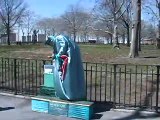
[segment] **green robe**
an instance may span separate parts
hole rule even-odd
[[[81,100],[86,98],[86,88],[84,76],[83,64],[81,60],[80,50],[77,44],[70,39],[69,38],[69,37],[61,35],[57,35],[59,36],[49,36],[47,42],[46,40],[46,44],[51,45],[53,46],[54,50],[54,55],[53,59],[55,59],[54,65],[55,87],[56,94],[60,99],[69,100]],[[60,57],[62,56],[66,56],[68,58],[64,60]],[[62,71],[62,65],[63,67],[65,63],[65,70]]]

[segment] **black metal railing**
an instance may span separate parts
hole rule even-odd
[[[159,78],[160,73],[159,72],[160,66],[156,65],[135,65],[115,64],[106,64],[84,63],[86,67],[85,67],[87,87],[87,96],[88,100],[93,101],[101,101],[99,102],[105,101],[109,101],[114,103],[116,107],[142,107],[152,109],[156,108],[158,111],[158,106],[160,105],[159,92],[159,84],[160,76]]]
[[[113,102],[114,106],[121,108],[131,107],[135,108],[136,107],[141,107],[149,109],[158,111],[160,104],[159,90],[160,70],[160,65],[143,65],[115,64],[97,63],[93,63],[83,62],[86,82],[87,96],[87,100],[97,102]],[[36,95],[38,92],[41,85],[43,85],[43,66],[46,64],[52,64],[52,60],[38,60],[28,59],[0,58],[0,89],[12,92],[15,94],[30,95]]]

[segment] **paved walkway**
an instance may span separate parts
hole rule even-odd
[[[13,96],[3,95],[1,93],[0,98],[0,120],[77,120],[73,118],[71,118],[60,116],[55,116],[43,113],[33,112],[31,109],[31,100],[26,98],[22,98]],[[156,115],[158,114],[150,113],[143,113],[141,114],[133,112],[135,111],[129,112],[120,111],[110,110],[112,111],[99,110],[99,112],[94,115],[94,119],[97,120],[134,120],[160,120],[160,116]]]

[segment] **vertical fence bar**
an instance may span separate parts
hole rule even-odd
[[[92,99],[92,67],[91,65],[91,69],[90,80],[90,102]]]
[[[37,91],[38,91],[37,88],[40,86],[37,85],[38,81],[37,70],[38,69],[37,66],[37,59],[35,65],[36,63],[36,67],[35,67],[36,69],[35,73],[36,71],[36,79],[35,77],[36,81],[36,93],[35,92],[36,96],[38,94]]]
[[[88,67],[87,61],[86,63],[86,68],[85,66],[86,70],[85,68],[86,76],[85,74],[86,82],[86,99],[88,95],[87,94],[87,90],[88,86],[87,88],[88,84],[87,86],[88,82],[87,75],[88,71],[87,67]]]
[[[157,81],[155,82],[157,82],[156,86],[157,84],[156,95],[156,112],[158,112],[158,108],[159,106],[158,107],[159,99],[159,78],[160,80],[159,76],[160,77],[159,73],[160,75],[159,68],[160,70],[160,66],[157,66]]]
[[[103,101],[101,100],[102,98],[102,67],[101,65],[100,74],[100,101]]]
[[[28,81],[27,79],[27,84],[29,92],[29,96],[30,94],[30,60],[28,58],[28,79],[27,77]]]
[[[152,71],[152,82],[151,85],[152,83],[151,89],[152,87],[151,91],[153,91],[153,68]],[[153,96],[151,96],[151,102],[150,106],[151,104],[151,108],[152,110],[152,105],[153,99],[152,101]]]
[[[121,67],[119,70],[119,106],[120,108],[121,98]]]
[[[12,75],[11,80],[11,85],[12,85],[11,89],[14,90],[14,58],[11,62],[11,77]]]
[[[25,81],[24,85],[25,83],[25,91],[26,93],[27,83],[27,67],[26,62],[25,60],[24,68],[25,78],[24,76]]]
[[[34,81],[34,67],[33,69],[34,65],[33,67],[33,62],[32,60],[31,67],[31,73],[32,77],[31,82],[32,86],[31,84],[31,94],[34,94],[34,85],[33,87]]]
[[[1,85],[3,89],[3,58],[2,59],[2,78],[1,83],[2,85]]]
[[[116,102],[116,73],[117,75],[116,70],[117,65],[115,63],[114,65],[114,73],[113,71],[114,76],[114,80],[113,93],[113,102],[115,108]]]
[[[23,74],[24,76],[23,71],[24,73],[23,68],[23,59],[21,59],[21,83],[22,93],[23,95],[24,87],[24,77]]]
[[[105,68],[106,66],[105,73],[106,71],[105,76],[105,103],[106,101],[107,94],[106,96],[107,89],[106,91],[107,87],[107,63],[106,65]]]
[[[135,67],[135,108],[137,105],[137,64]]]
[[[111,90],[112,86],[112,69],[111,67],[110,74],[110,100],[111,102],[112,94],[112,88]]]
[[[39,85],[43,84],[42,83],[43,78],[41,77],[43,77],[42,72],[42,63],[40,61],[39,66],[39,76],[40,78]]]
[[[19,74],[20,70],[19,72],[19,67],[20,65],[18,60],[17,64],[18,62],[17,66],[18,70],[17,68],[17,74],[18,74],[17,79],[17,83],[18,87],[17,85],[17,91],[20,92],[20,78],[19,80],[20,76]]]
[[[14,94],[17,95],[17,71],[16,73],[17,69],[16,71],[17,66],[16,63],[16,59],[14,59],[14,84],[15,90]]]
[[[46,60],[43,60],[43,68],[42,66],[43,69],[42,70],[44,74],[44,65],[46,64]],[[42,83],[44,83],[44,75],[43,73],[42,79]],[[87,94],[86,93],[86,95],[87,95]]]
[[[142,104],[142,67],[141,69],[140,76],[141,74],[140,79],[141,77],[140,84],[140,107],[143,107],[141,106]]]
[[[6,80],[7,76],[6,74],[7,72],[6,68],[7,70],[6,65],[6,59],[5,62],[5,71],[4,75],[5,73],[5,78],[3,82],[4,84],[4,88],[8,89],[7,88],[7,84],[6,86],[7,82],[7,78]]]
[[[96,63],[95,76],[95,101],[97,101],[97,98],[96,95],[97,97],[96,93],[97,95],[97,90],[96,86],[97,82],[97,63]]]
[[[125,99],[126,101],[126,73],[127,75],[126,68],[126,64],[125,67],[125,72],[124,70],[125,74],[124,83],[125,81],[124,85],[125,83],[124,92],[124,106],[126,103]]]
[[[130,87],[129,94],[129,105],[131,105],[131,87],[132,89],[131,84],[131,77],[132,73],[131,75],[131,68],[130,71],[130,77],[129,82],[130,80],[129,85],[129,89]]]
[[[146,67],[146,97],[148,93],[148,64]]]
[[[8,57],[7,61],[8,59],[8,67],[7,65],[8,69],[8,88],[11,89],[10,83],[11,79],[10,72],[10,62]]]

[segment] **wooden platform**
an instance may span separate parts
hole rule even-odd
[[[68,101],[59,99],[55,97],[38,96],[34,97],[32,97],[32,110],[35,111],[39,112],[43,112],[54,115],[60,115],[64,116],[77,118],[82,119],[88,120],[91,119],[91,118],[93,114],[93,102],[83,101]]]

